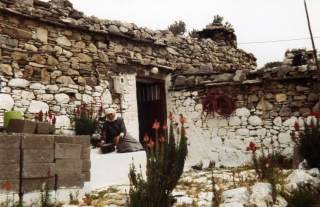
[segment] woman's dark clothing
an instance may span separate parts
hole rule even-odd
[[[117,146],[117,152],[121,153],[128,152],[132,152],[136,151],[143,150],[142,146],[139,142],[126,132],[126,129],[123,118],[118,117],[116,120],[112,121],[107,121],[105,122],[103,127],[103,131],[105,138],[105,142],[108,143],[113,143],[113,139],[118,136],[123,132],[124,136],[120,138],[120,140]]]
[[[107,121],[105,122],[103,127],[103,131],[105,138],[105,142],[108,143],[113,143],[115,137],[119,136],[121,134],[119,133],[124,133],[124,136],[126,136],[126,128],[124,122],[125,121],[121,118],[119,116],[116,120],[112,121]]]

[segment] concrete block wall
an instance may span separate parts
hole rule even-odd
[[[0,134],[0,191],[6,191],[3,184],[9,181],[12,185],[11,191],[19,192],[19,185],[21,185],[21,190],[25,193],[35,191],[39,191],[42,187],[44,183],[49,183],[49,188],[53,190],[58,188],[83,187],[84,181],[90,181],[90,169],[91,165],[90,158],[90,136],[69,136],[47,135],[36,135],[32,134],[24,135],[20,134],[14,135]]]

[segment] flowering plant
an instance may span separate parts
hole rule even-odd
[[[180,136],[178,140],[175,139],[173,124],[174,119],[171,112],[169,118],[170,122],[169,135],[165,123],[161,128],[161,124],[157,121],[155,121],[152,127],[156,131],[155,139],[151,138],[146,134],[143,140],[146,144],[147,164],[146,179],[144,179],[142,173],[137,173],[134,165],[131,166],[129,175],[131,186],[130,184],[130,189],[128,205],[130,207],[167,207],[172,206],[173,199],[171,194],[182,174],[187,153],[187,140],[185,133],[184,124],[186,120],[184,116],[180,115],[180,119],[181,127],[179,131]]]
[[[75,114],[75,120],[74,118],[75,126],[75,130],[77,135],[91,135],[96,131],[98,127],[98,123],[99,119],[102,115],[103,111],[103,107],[101,105],[97,111],[93,104],[89,105],[82,103],[81,105],[76,108],[74,112]]]
[[[49,111],[50,112],[46,111],[44,114],[42,110],[40,110],[36,115],[35,119],[37,120],[35,121],[42,122],[47,122],[53,125],[55,125],[56,121],[56,117],[54,113],[53,115],[53,113]]]

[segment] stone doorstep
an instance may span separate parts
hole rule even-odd
[[[0,134],[0,149],[19,149],[21,137],[20,135],[12,135]]]
[[[49,188],[50,190],[54,190],[55,186],[55,177],[50,177],[52,178],[43,178],[27,179],[23,179],[22,182],[22,191],[25,192],[41,191],[43,188],[45,183],[49,183]]]
[[[80,159],[81,155],[81,146],[80,144],[76,144],[60,143],[56,143],[55,146],[55,158],[58,159]]]
[[[55,168],[57,176],[65,176],[74,174],[81,173],[82,169],[82,160],[78,159],[57,159],[56,162]]]
[[[6,164],[4,165],[0,165],[0,180],[14,179],[18,179],[19,177],[20,168],[19,164]]]
[[[31,134],[27,134],[29,135],[24,135],[22,139],[22,148],[25,149],[53,149],[54,147],[54,136],[46,135],[41,135]]]
[[[40,149],[26,149],[28,150],[23,150],[23,153],[24,163],[52,163],[54,160],[54,150],[52,149],[44,149],[46,150]]]
[[[23,168],[22,174],[23,178],[47,178],[47,177],[55,175],[55,163],[26,163]]]
[[[9,190],[9,192],[18,192],[19,190],[19,181],[18,179],[14,179],[2,180],[0,178],[0,194],[7,194],[8,192],[8,191],[7,189],[4,189],[4,186],[6,182],[9,182],[12,186],[13,187]]]
[[[57,186],[58,188],[65,187],[82,187],[84,186],[83,177],[81,173],[73,173],[75,174],[65,175],[58,175],[57,180]]]
[[[0,149],[0,165],[3,164],[8,164],[19,163],[20,161],[20,150],[15,148],[13,149]]]

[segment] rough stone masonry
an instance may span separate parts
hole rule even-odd
[[[96,106],[112,107],[118,110],[120,101],[122,102],[123,115],[128,129],[133,136],[138,137],[138,117],[136,91],[136,80],[141,78],[162,80],[167,82],[167,111],[185,114],[188,118],[188,134],[190,142],[190,159],[214,159],[223,165],[240,165],[248,158],[244,148],[250,140],[260,137],[285,137],[284,143],[289,143],[287,135],[294,119],[290,116],[303,117],[310,111],[318,96],[317,82],[313,78],[313,65],[310,61],[300,66],[294,66],[294,53],[288,53],[286,61],[281,67],[253,72],[256,68],[256,60],[254,56],[237,48],[235,35],[231,31],[218,27],[207,28],[202,37],[198,39],[182,36],[174,36],[170,31],[153,31],[147,28],[141,28],[133,24],[87,17],[82,12],[75,10],[68,0],[53,0],[46,2],[35,0],[0,0],[0,79],[1,83],[0,94],[0,109],[22,111],[27,118],[33,119],[36,112],[49,110],[58,115],[56,127],[60,133],[72,133],[72,121],[74,109],[82,102]],[[202,99],[204,95],[213,90],[224,91],[236,99],[237,109],[234,116],[228,118],[214,117],[201,124]],[[113,76],[125,75],[126,86],[122,98],[114,92]],[[160,72],[154,75],[151,71],[156,66]],[[210,32],[220,32],[209,36]]]

